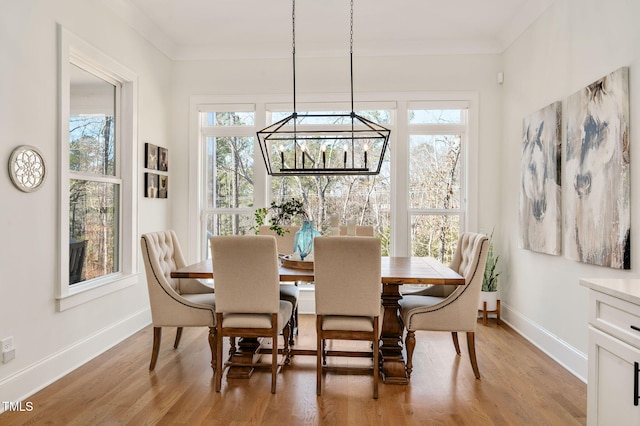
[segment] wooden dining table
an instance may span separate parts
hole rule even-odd
[[[400,285],[464,285],[465,281],[463,277],[436,259],[428,257],[381,257],[381,274],[383,287],[381,297],[381,303],[383,307],[383,317],[381,330],[380,345],[381,372],[384,383],[391,384],[407,384],[409,381],[406,370],[406,363],[403,350],[403,326],[399,311],[401,298]],[[214,278],[213,262],[209,259],[176,270],[171,273],[172,278],[194,278],[207,279]],[[309,282],[314,282],[314,269],[300,269],[282,266],[279,267],[280,280],[284,282],[298,281]]]

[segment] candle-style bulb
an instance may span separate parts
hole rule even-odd
[[[285,167],[284,158],[284,147],[281,143],[279,147],[280,152],[281,164],[281,168],[283,168]]]
[[[348,147],[346,143],[344,146],[344,168],[348,167],[347,166],[347,155]]]
[[[324,143],[321,148],[322,152],[322,156],[323,168],[326,168],[326,146]]]
[[[363,147],[364,151],[364,165],[365,169],[368,168],[367,163],[367,159],[368,161],[367,155],[368,145],[366,144],[365,143]]]

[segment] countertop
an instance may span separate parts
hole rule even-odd
[[[632,279],[615,279],[593,278],[584,278],[580,280],[580,285],[621,299],[640,306],[640,278]]]

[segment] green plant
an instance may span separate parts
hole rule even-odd
[[[269,208],[260,208],[256,210],[254,214],[255,224],[251,228],[257,235],[259,227],[265,224],[266,217],[270,214],[269,224],[272,231],[276,232],[277,235],[281,236],[290,231],[282,226],[291,224],[294,219],[299,217],[303,220],[308,220],[308,215],[301,200],[292,198],[279,204],[273,201]]]
[[[498,279],[499,273],[495,271],[499,259],[499,255],[497,256],[494,255],[494,249],[492,240],[493,234],[493,230],[489,238],[489,246],[486,264],[482,286],[481,290],[488,292],[493,292],[497,291]]]

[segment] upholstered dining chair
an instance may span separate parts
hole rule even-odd
[[[377,399],[378,395],[379,367],[379,318],[381,307],[381,244],[379,239],[374,237],[365,237],[342,236],[333,238],[321,237],[314,240],[314,261],[317,349],[317,396],[322,395],[322,378],[326,356],[365,356],[373,358],[373,397]],[[325,351],[325,340],[365,340],[372,343],[372,352]]]
[[[369,225],[357,225],[356,228],[356,236],[374,236],[374,227]],[[347,234],[347,226],[341,224],[340,229],[340,235],[342,236],[346,236]]]
[[[415,347],[415,332],[419,330],[434,331],[446,331],[451,332],[456,352],[460,356],[460,350],[457,333],[466,332],[468,351],[471,364],[476,378],[480,380],[480,375],[475,352],[475,333],[477,322],[477,312],[489,244],[487,236],[482,234],[467,232],[459,236],[457,247],[450,267],[465,278],[465,284],[460,286],[454,286],[448,289],[437,285],[429,288],[427,293],[422,295],[404,295],[400,302],[400,315],[406,329],[405,345],[407,354],[407,375],[411,376],[413,354]]]
[[[271,369],[272,377],[271,392],[276,393],[276,379],[278,368],[277,360],[278,354],[278,336],[282,332],[284,337],[283,364],[287,364],[289,357],[289,348],[288,344],[293,307],[289,301],[280,300],[279,289],[279,274],[276,239],[272,236],[258,235],[249,236],[215,236],[210,238],[210,243],[213,266],[215,273],[216,295],[217,343],[216,392],[220,392],[223,369],[222,364],[222,342],[224,336],[249,338],[270,337],[272,358]],[[231,361],[224,365],[229,366]]]
[[[154,370],[157,360],[161,341],[162,327],[177,327],[174,348],[178,349],[183,327],[208,326],[209,330],[208,339],[212,354],[211,366],[215,368],[216,321],[215,314],[215,300],[213,289],[196,280],[184,279],[174,279],[170,277],[172,271],[186,266],[177,236],[173,230],[143,234],[141,238],[142,255],[145,267],[154,332],[152,356],[149,369]]]
[[[299,226],[289,225],[281,226],[286,231],[283,235],[279,235],[267,225],[261,225],[258,229],[258,235],[273,235],[276,239],[278,253],[286,255],[294,253],[294,240],[296,232],[301,228]],[[292,331],[290,334],[290,345],[295,344],[294,336],[298,331],[298,302],[300,294],[300,290],[296,282],[281,283],[280,290],[280,299],[288,301],[293,305],[292,324]]]

